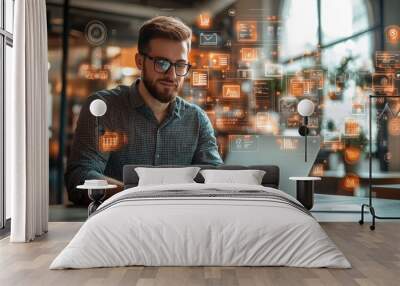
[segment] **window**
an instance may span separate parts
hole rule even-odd
[[[301,1],[291,0],[286,0],[283,9],[284,28],[283,29],[284,32],[281,40],[282,44],[281,57],[285,60],[298,56],[300,52],[315,50],[318,44],[318,12],[316,4],[317,0],[305,0]]]
[[[5,144],[5,138],[4,134],[5,130],[5,101],[11,90],[10,81],[11,83],[11,69],[13,65],[12,53],[13,39],[14,4],[14,0],[0,0],[0,120],[0,167],[0,228],[4,228],[7,220],[11,217],[10,204],[11,206],[10,197],[10,193],[7,192],[5,188]]]
[[[4,180],[5,176],[4,163],[4,108],[4,51],[4,45],[5,43],[3,34],[0,34],[0,81],[0,133],[0,227],[3,228],[5,221],[5,203],[4,196],[5,198],[4,189]],[[3,23],[3,18],[1,15],[0,23]]]
[[[323,119],[323,123],[332,122],[337,126],[343,126],[343,118],[350,117],[352,116],[352,103],[357,90],[354,80],[355,80],[354,74],[359,73],[372,73],[373,69],[372,54],[372,37],[371,33],[366,33],[361,36],[342,42],[323,50],[322,55],[322,64],[328,71],[333,70],[340,66],[342,60],[347,57],[354,57],[347,69],[348,85],[340,101],[336,100],[330,100],[328,96],[325,99],[325,105]],[[359,121],[363,131],[367,133],[368,121],[365,119]],[[336,75],[332,72],[329,74],[333,77]]]
[[[13,33],[14,8],[14,0],[5,0],[5,30],[11,33]]]
[[[13,81],[11,79],[12,73],[11,69],[13,65],[12,48],[10,45],[6,45],[5,48],[5,65],[6,63],[5,70],[5,94],[4,92],[5,98],[6,98],[10,96],[12,87],[10,83]],[[11,218],[11,195],[10,190],[8,187],[5,191],[5,219],[7,219]]]
[[[369,28],[369,23],[367,6],[364,0],[337,0],[333,1],[327,0],[321,0],[321,17],[322,39],[324,45],[353,35]]]
[[[317,134],[322,135],[321,151],[314,167],[318,165],[322,171],[317,174],[324,174],[324,170],[330,171],[340,169],[344,169],[345,174],[358,171],[353,166],[358,164],[359,170],[364,170],[363,160],[353,161],[343,159],[342,153],[345,154],[346,146],[356,144],[360,152],[367,152],[365,137],[368,131],[368,123],[365,104],[371,91],[372,74],[374,73],[374,54],[375,44],[382,27],[372,12],[376,8],[376,15],[380,15],[379,11],[380,7],[367,0],[284,0],[281,9],[281,16],[284,27],[281,36],[281,53],[278,60],[284,64],[286,72],[304,74],[308,70],[319,70],[323,73],[324,81],[323,87],[314,99],[323,107],[319,112]],[[336,157],[331,155],[342,156],[336,161],[328,159]],[[355,192],[353,187],[353,194],[349,191],[345,194],[362,195]],[[357,126],[353,135],[350,126]],[[374,124],[371,132],[374,134]]]
[[[281,41],[281,48],[280,61],[289,64],[285,67],[288,72],[297,71],[305,68],[319,66],[327,73],[327,78],[333,78],[344,60],[351,58],[346,70],[348,85],[342,96],[341,100],[332,100],[324,97],[325,105],[322,121],[322,126],[328,121],[332,121],[336,126],[341,125],[341,119],[351,116],[352,100],[353,96],[356,92],[356,87],[351,76],[361,71],[367,73],[373,73],[373,44],[374,32],[380,27],[371,20],[368,1],[364,0],[301,0],[297,1],[291,0],[285,0],[282,9],[282,17],[284,21],[284,30]],[[316,51],[321,55],[319,61],[312,57],[303,57],[305,54]]]

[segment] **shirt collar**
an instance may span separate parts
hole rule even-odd
[[[143,99],[138,90],[138,85],[140,81],[140,79],[136,79],[132,84],[130,87],[130,102],[132,107],[136,109],[136,108],[140,107],[145,104]]]
[[[130,88],[130,103],[132,107],[132,108],[136,109],[145,105],[145,103],[142,97],[139,92],[138,87],[139,81],[140,83],[140,78],[139,78],[133,82]],[[178,95],[174,101],[170,103],[170,113],[173,109],[173,113],[179,118],[181,118],[181,102],[182,100]]]

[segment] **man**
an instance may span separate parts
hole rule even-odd
[[[177,19],[171,17],[159,16],[144,23],[139,32],[138,47],[138,52],[135,56],[136,65],[141,71],[141,78],[129,86],[120,86],[114,89],[100,91],[93,94],[83,106],[79,118],[70,157],[68,161],[65,177],[70,200],[75,201],[77,193],[74,188],[88,179],[106,178],[111,183],[116,183],[121,186],[123,166],[127,164],[169,165],[211,164],[216,165],[223,164],[218,151],[213,128],[205,112],[197,106],[189,103],[178,96],[190,67],[188,56],[190,50],[191,36],[191,29]],[[119,142],[123,142],[122,138],[126,138],[125,144],[120,144],[117,150],[109,151],[95,139],[103,134],[113,134],[118,137]],[[107,104],[107,110],[104,116],[98,118],[98,126],[95,118],[89,111],[90,103],[96,99],[101,99]],[[103,130],[97,136],[98,129]],[[109,141],[115,143],[117,139]]]

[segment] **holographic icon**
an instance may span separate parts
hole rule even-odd
[[[396,69],[400,68],[400,52],[398,51],[376,51],[375,58],[375,64],[377,68],[388,69]]]
[[[375,91],[388,92],[392,92],[394,89],[394,83],[393,79],[394,75],[389,73],[374,73],[372,76],[372,90]]]
[[[351,118],[347,118],[346,120],[345,118],[344,128],[345,126],[345,136],[348,137],[357,137],[359,136],[361,131],[361,127],[359,123],[356,119]]]
[[[193,70],[192,73],[192,86],[195,87],[208,87],[208,78],[209,80],[208,70]]]
[[[223,87],[223,98],[235,99],[240,98],[240,85],[226,84],[224,84]]]
[[[366,104],[365,102],[357,101],[353,101],[352,104],[352,115],[365,115],[366,113]]]
[[[229,135],[228,139],[229,143],[229,148],[231,152],[236,152],[253,151],[257,151],[258,147],[258,135]]]
[[[251,61],[256,61],[258,58],[258,53],[256,48],[243,48],[241,49],[240,50],[241,56],[241,60],[244,61],[250,62]]]
[[[234,8],[230,8],[228,11],[228,15],[232,17],[235,17],[236,15],[236,10]]]
[[[253,77],[253,70],[251,69],[238,69],[237,72],[237,77],[241,79],[252,79]]]
[[[237,38],[238,42],[256,42],[258,37],[257,36],[257,22],[255,21],[238,21],[237,24]]]
[[[299,97],[307,95],[310,93],[310,81],[305,79],[302,77],[294,77],[289,79],[289,89],[290,95],[297,97]]]
[[[281,64],[277,64],[269,62],[266,62],[264,65],[264,76],[267,77],[282,77],[283,75],[283,67]]]
[[[279,131],[279,117],[276,113],[268,112],[257,112],[256,115],[256,126],[257,130],[263,133],[277,135]]]
[[[361,151],[358,147],[352,146],[348,146],[350,147],[346,147],[344,151],[344,158],[346,163],[352,165],[356,163],[360,160],[361,155]]]
[[[356,174],[350,173],[343,178],[342,184],[342,188],[347,191],[353,191],[360,186],[360,178]]]
[[[211,24],[211,19],[210,15],[206,13],[203,13],[199,15],[199,26],[203,28],[208,28]]]
[[[89,43],[93,45],[94,46],[98,46],[103,44],[107,39],[107,29],[105,25],[100,21],[96,20],[92,20],[86,25],[85,30],[85,37]]]
[[[199,45],[202,46],[217,46],[218,44],[218,34],[215,32],[201,32],[200,34],[200,38]]]
[[[399,42],[400,38],[400,27],[396,25],[391,25],[387,27],[386,26],[385,33],[386,39],[389,43],[393,44],[397,44]]]
[[[230,56],[229,54],[221,53],[210,53],[209,57],[210,59],[210,60],[209,64],[211,68],[227,68],[229,65],[229,60]]]

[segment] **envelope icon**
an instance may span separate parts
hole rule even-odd
[[[218,36],[216,32],[201,32],[200,35],[200,46],[217,46],[217,42]]]

